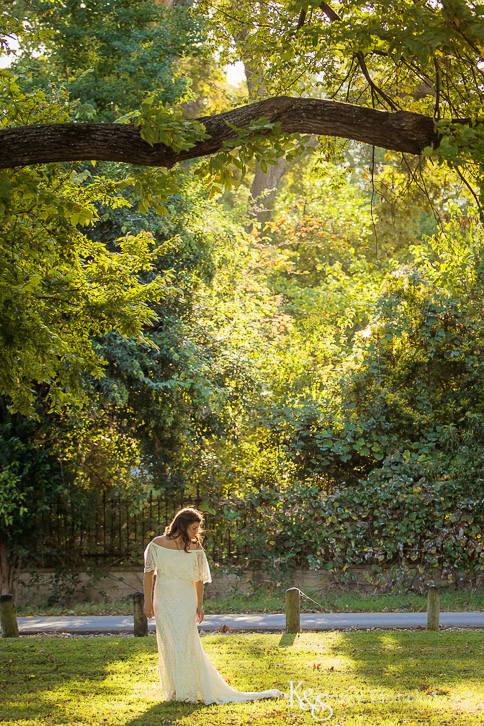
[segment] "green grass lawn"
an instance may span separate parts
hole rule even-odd
[[[413,593],[391,594],[359,594],[304,588],[304,592],[323,606],[329,611],[338,612],[397,612],[401,611],[424,612],[428,606],[426,596]],[[245,594],[234,588],[224,597],[211,597],[209,586],[206,590],[204,606],[206,614],[265,612],[283,612],[285,608],[285,587],[265,583],[253,588],[253,593]],[[67,605],[57,605],[49,608],[41,604],[31,605],[17,604],[17,612],[19,616],[39,614],[61,615],[66,614],[86,615],[117,614],[123,615],[132,613],[132,601],[129,597],[113,601],[96,603],[71,603]],[[477,589],[460,589],[454,592],[445,589],[441,594],[440,603],[440,611],[484,611],[484,588]],[[301,598],[301,612],[311,612],[319,610],[316,605],[305,598]]]
[[[211,635],[202,637],[203,647],[224,678],[239,690],[261,690],[277,686],[288,693],[291,679],[295,686],[301,681],[333,709],[333,716],[324,723],[334,726],[393,726],[421,724],[436,726],[482,726],[484,722],[484,632],[468,631],[386,631],[311,633],[294,636],[275,634]],[[267,700],[238,704],[215,705],[170,703],[160,701],[155,637],[145,638],[34,638],[4,639],[0,641],[0,723],[4,726],[115,726],[159,726],[166,724],[206,726],[232,724],[315,724],[312,714],[299,708],[296,697],[292,708],[288,699]]]

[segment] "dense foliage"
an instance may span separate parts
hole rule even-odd
[[[141,508],[150,489],[199,504],[207,512],[208,534],[230,532],[236,563],[283,574],[298,568],[327,568],[349,582],[361,566],[368,580],[380,584],[389,566],[393,585],[421,587],[431,576],[455,583],[461,575],[475,579],[483,573],[484,479],[483,291],[484,243],[473,184],[480,176],[478,165],[454,169],[456,161],[476,160],[480,139],[450,138],[439,165],[341,141],[280,137],[276,126],[260,122],[246,135],[244,152],[228,147],[211,159],[181,163],[173,171],[147,170],[110,163],[56,164],[3,171],[0,176],[0,356],[0,559],[4,584],[16,555],[25,554],[29,536],[48,537],[40,522],[55,526],[57,501],[88,508],[93,490],[127,496]],[[163,140],[181,148],[197,130],[187,119],[244,100],[245,90],[227,86],[220,61],[236,51],[262,92],[306,92],[423,112],[474,117],[481,88],[472,75],[482,26],[479,12],[468,18],[458,3],[452,22],[446,5],[437,19],[430,3],[380,3],[337,6],[344,23],[301,3],[251,7],[241,2],[229,17],[222,1],[208,18],[199,6],[104,0],[16,3],[1,16],[3,31],[17,34],[22,52],[1,76],[2,126],[70,120],[137,122],[149,141]],[[247,223],[250,182],[284,155],[286,164],[268,224]],[[370,84],[358,54],[362,48],[372,66]],[[145,542],[133,542],[132,558],[140,557]],[[267,18],[281,20],[277,34],[268,29]]]

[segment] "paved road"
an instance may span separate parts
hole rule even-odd
[[[312,613],[301,614],[301,630],[306,631],[320,631],[353,628],[360,629],[379,628],[388,629],[426,627],[428,614],[424,613],[330,613],[326,614]],[[20,634],[28,634],[53,632],[78,633],[119,633],[133,630],[133,618],[129,616],[42,616],[18,617]],[[224,625],[236,631],[285,631],[285,614],[260,614],[236,614],[206,615],[202,623],[198,626],[200,631],[216,631]],[[446,627],[484,628],[484,612],[441,612],[440,617],[440,625]],[[150,632],[155,632],[155,620],[150,618],[149,625]]]

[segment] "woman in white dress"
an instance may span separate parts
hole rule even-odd
[[[165,528],[165,534],[154,538],[145,548],[144,587],[144,613],[149,618],[155,616],[159,663],[159,673],[162,692],[166,700],[212,703],[242,702],[265,698],[279,698],[285,695],[281,690],[274,689],[258,692],[241,692],[231,687],[218,672],[209,659],[202,646],[197,626],[204,618],[203,602],[204,584],[211,582],[211,574],[205,552],[201,545],[200,538],[203,515],[195,508],[185,508],[178,511],[170,525]],[[156,573],[156,579],[153,598],[153,578]]]

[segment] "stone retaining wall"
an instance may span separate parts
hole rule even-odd
[[[86,601],[95,602],[127,597],[136,591],[143,591],[143,571],[139,568],[111,569],[98,579],[94,579],[84,571],[70,571],[60,579],[53,570],[46,570],[36,573],[20,572],[15,587],[15,597],[17,604],[28,604],[45,603],[49,596],[56,592],[71,594],[73,599],[79,602]],[[303,590],[307,588],[320,589],[327,588],[332,590],[339,589],[346,591],[374,592],[375,587],[365,581],[366,568],[356,567],[350,571],[356,578],[356,582],[342,585],[338,576],[326,571],[296,571],[290,582],[284,580],[286,587],[297,586]],[[212,583],[205,585],[205,594],[207,598],[223,595],[235,590],[244,593],[250,592],[252,584],[275,581],[262,573],[248,571],[243,577],[218,571],[212,567]],[[390,577],[389,571],[386,578]]]

